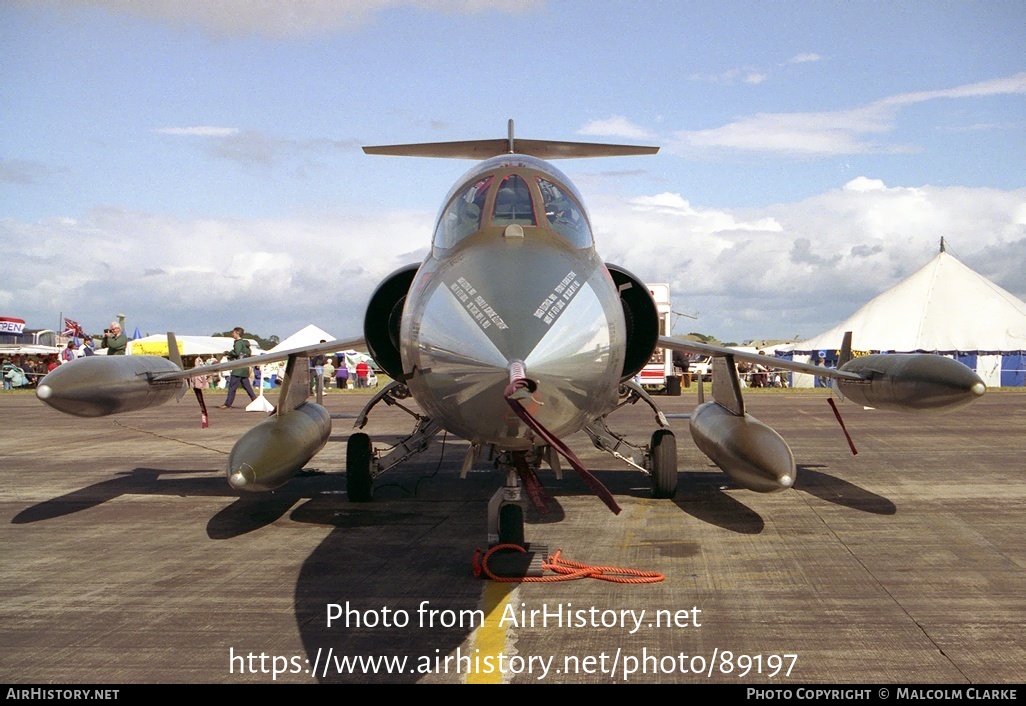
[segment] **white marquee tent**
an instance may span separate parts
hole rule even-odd
[[[322,341],[332,341],[336,338],[315,325],[310,324],[281,341],[268,352],[274,352],[287,350],[303,346],[316,344]]]
[[[815,363],[824,358],[828,365],[835,361],[845,331],[853,331],[853,348],[858,351],[877,352],[930,352],[952,356],[975,370],[988,386],[1023,386],[1026,363],[1026,303],[969,268],[942,249],[929,263],[903,281],[873,299],[842,323],[816,337],[794,344],[791,354],[794,360]],[[795,386],[812,385],[811,376],[796,376]]]

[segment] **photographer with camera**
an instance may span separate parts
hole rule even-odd
[[[107,349],[107,355],[125,355],[128,342],[128,338],[122,331],[118,322],[112,322],[110,328],[104,330],[104,335],[101,342],[101,348]]]

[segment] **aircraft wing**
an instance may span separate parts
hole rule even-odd
[[[738,350],[728,347],[712,345],[664,337],[659,337],[657,346],[662,348],[715,357],[732,356],[735,361],[743,361],[761,365],[769,368],[809,374],[815,376],[835,378],[841,380],[860,381],[866,379],[861,375],[850,372],[782,359]]]
[[[284,361],[293,356],[301,355],[306,356],[334,353],[338,351],[366,347],[365,340],[361,337],[349,339],[340,339],[268,353],[261,355],[237,359],[213,365],[199,366],[179,371],[153,374],[151,379],[155,382],[164,382],[192,378],[198,376],[245,367],[253,367],[275,362]]]

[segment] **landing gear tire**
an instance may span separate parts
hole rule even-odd
[[[371,502],[373,494],[373,480],[371,474],[371,466],[373,454],[370,436],[364,433],[355,433],[348,438],[347,446],[346,474],[348,498],[354,502]]]
[[[515,544],[524,547],[524,518],[523,509],[519,504],[511,503],[499,507],[499,518],[498,535],[500,544]]]
[[[659,429],[654,432],[651,442],[651,454],[652,466],[651,475],[653,486],[653,493],[655,498],[673,498],[676,493],[678,482],[676,444],[674,435],[671,430]]]

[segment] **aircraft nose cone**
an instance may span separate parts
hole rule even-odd
[[[508,366],[514,360],[525,362],[528,377],[537,382],[537,419],[554,433],[572,432],[616,402],[616,389],[623,362],[622,343],[616,335],[624,330],[622,310],[609,275],[592,261],[570,253],[536,246],[529,242],[515,248],[500,247],[469,251],[455,264],[437,273],[434,285],[424,293],[417,327],[409,329],[411,345],[404,352],[404,367],[412,373],[410,389],[432,417],[445,420],[447,428],[465,438],[482,442],[519,436],[526,432],[502,394],[509,381]]]
[[[49,385],[45,384],[40,384],[36,390],[36,394],[37,398],[45,402],[47,400],[51,397],[53,393],[53,389]]]
[[[986,391],[986,385],[981,381],[973,384],[970,389],[973,394],[978,397],[984,395]]]

